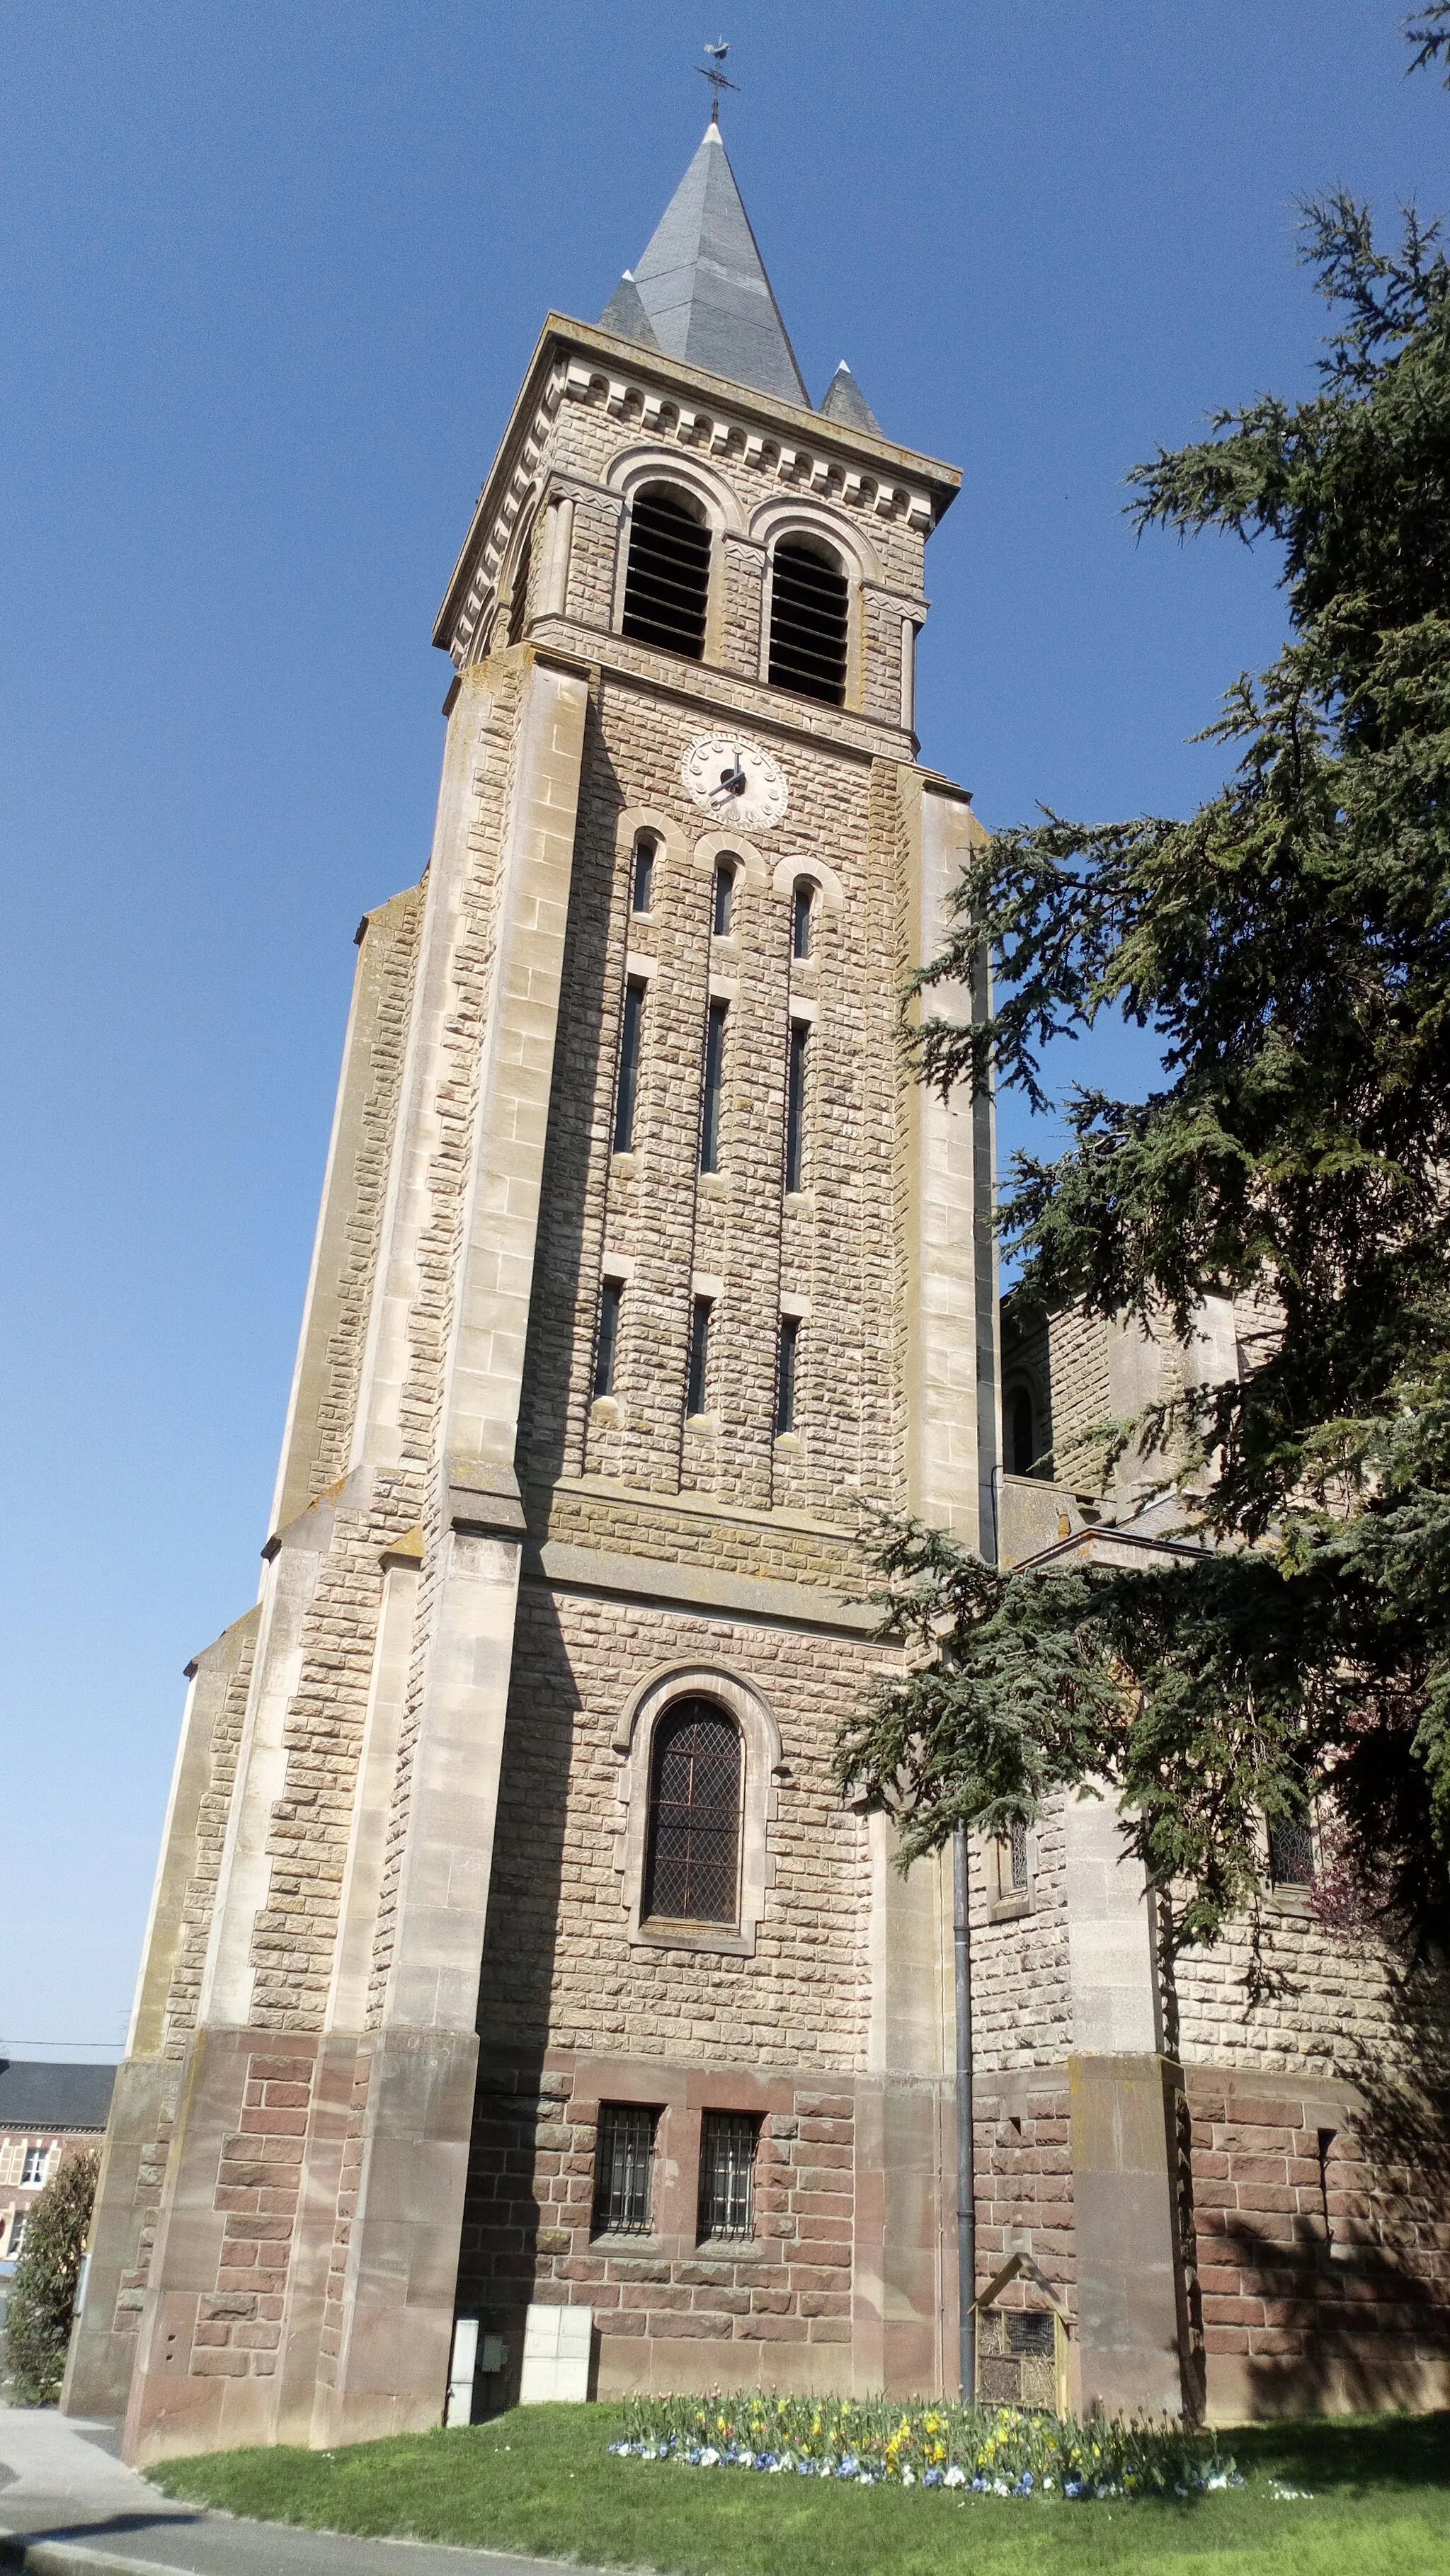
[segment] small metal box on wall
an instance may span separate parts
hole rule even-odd
[[[977,2404],[1009,2405],[1066,2415],[1069,2407],[1069,2360],[1070,2320],[1055,2289],[1030,2256],[1017,2254],[989,2281],[973,2303],[977,2320],[975,2394]],[[1005,2292],[1018,2280],[1033,2286],[1046,2305],[1004,2308],[998,2304]]]

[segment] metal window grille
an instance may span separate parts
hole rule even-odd
[[[635,2104],[603,2103],[600,2107],[595,2172],[593,2227],[595,2234],[648,2234],[650,2229],[651,2166],[658,2110]]]
[[[1282,1885],[1309,1886],[1314,1878],[1314,1855],[1312,1831],[1307,1819],[1289,1818],[1272,1823],[1269,1829],[1270,1866],[1273,1882]]]
[[[704,1098],[701,1138],[700,1168],[703,1173],[713,1173],[719,1170],[721,1111],[725,1034],[728,1005],[721,1001],[710,1004],[707,1026]]]
[[[800,883],[794,889],[792,947],[793,957],[797,960],[809,960],[812,948],[813,902],[813,888],[807,883]]]
[[[655,845],[649,837],[641,837],[635,846],[632,897],[632,909],[635,914],[648,915],[652,910]]]
[[[807,1074],[808,1024],[794,1021],[791,1025],[788,1076],[785,1186],[787,1193],[799,1193],[804,1185],[804,1141]]]
[[[828,703],[840,704],[844,701],[847,659],[848,585],[836,561],[804,541],[787,541],[776,547],[772,573],[769,667],[770,683]]]
[[[709,532],[680,495],[656,487],[639,494],[633,503],[622,630],[627,636],[695,660],[702,659],[705,638],[711,541]]]
[[[800,1318],[789,1316],[781,1318],[777,1383],[776,1434],[782,1436],[793,1431],[795,1416],[797,1355]]]
[[[631,981],[626,985],[622,1028],[614,1135],[614,1151],[623,1153],[632,1149],[637,1099],[645,993],[644,983]]]
[[[602,1287],[594,1382],[595,1398],[613,1394],[614,1388],[619,1322],[623,1291],[621,1281],[606,1278]]]
[[[760,2125],[754,2116],[734,2113],[706,2112],[702,2125],[700,2232],[701,2239],[749,2239],[753,2233],[753,2180]]]
[[[732,864],[725,862],[716,866],[714,881],[714,901],[713,930],[716,937],[726,937],[731,934],[733,914],[733,901],[736,871]]]
[[[653,1749],[644,1912],[647,1918],[724,1923],[737,1919],[741,1757],[741,1739],[735,1722],[711,1700],[692,1698],[674,1704],[658,1726]]]
[[[711,1301],[702,1298],[694,1300],[689,1357],[687,1411],[692,1416],[702,1416],[707,1410],[708,1352],[711,1315]]]
[[[1017,1893],[1026,1892],[1029,1882],[1028,1853],[1028,1836],[1026,1824],[1021,1819],[1012,1821],[1009,1830],[1010,1876],[1012,1892]]]

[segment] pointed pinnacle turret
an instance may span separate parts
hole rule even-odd
[[[809,409],[810,403],[717,126],[712,122],[632,276],[627,274],[604,316],[604,326],[636,340],[642,336],[630,323],[637,302],[661,351],[695,366]]]
[[[822,416],[838,420],[844,425],[868,430],[878,436],[882,434],[878,420],[867,403],[849,366],[842,360],[820,406]]]

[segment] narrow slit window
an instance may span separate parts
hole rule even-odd
[[[847,663],[848,585],[838,561],[828,548],[795,538],[779,544],[773,559],[768,677],[771,684],[838,706],[844,701]]]
[[[1010,1889],[1013,1894],[1026,1893],[1029,1883],[1029,1859],[1027,1826],[1023,1820],[1017,1819],[1010,1824],[1008,1841],[1009,1853]]]
[[[753,2187],[760,2123],[752,2115],[707,2111],[702,2120],[700,2212],[701,2240],[748,2240],[754,2234]]]
[[[626,986],[621,1041],[614,1135],[614,1150],[621,1153],[633,1150],[645,993],[643,982],[630,981]]]
[[[653,839],[642,835],[635,845],[632,896],[632,912],[638,916],[652,913],[656,848]]]
[[[632,506],[622,630],[626,636],[697,661],[704,655],[711,543],[710,533],[685,495],[672,487],[652,486],[639,493]]]
[[[732,936],[733,906],[736,871],[732,863],[727,861],[717,864],[714,875],[714,902],[713,927],[714,937],[723,938]]]
[[[777,1380],[776,1433],[778,1437],[792,1433],[795,1425],[799,1317],[783,1316],[780,1325]]]
[[[716,1173],[720,1167],[720,1135],[726,1023],[729,1006],[721,1001],[710,1004],[707,1026],[704,1095],[701,1140],[700,1168],[703,1173]]]
[[[807,1080],[808,1024],[794,1021],[791,1027],[788,1075],[785,1186],[788,1194],[799,1194],[804,1186],[804,1142]]]
[[[1030,1390],[1024,1386],[1010,1392],[1006,1405],[1006,1429],[1009,1472],[1020,1477],[1030,1476],[1035,1460],[1035,1441],[1032,1400]]]
[[[593,2233],[648,2235],[651,2221],[651,2173],[658,2112],[653,2108],[635,2104],[601,2103],[596,2152]]]
[[[738,1868],[742,1750],[738,1726],[717,1703],[693,1697],[674,1704],[657,1727],[652,1756],[643,1918],[733,1924],[738,1917]]]
[[[602,1284],[593,1392],[596,1398],[614,1395],[619,1325],[624,1284],[619,1280],[607,1278]]]
[[[812,955],[814,887],[807,881],[800,881],[794,888],[792,954],[795,961],[807,961]]]
[[[703,1416],[707,1410],[708,1365],[711,1318],[711,1300],[697,1297],[693,1305],[689,1356],[687,1410],[691,1417]]]
[[[531,567],[532,527],[523,543],[515,564],[512,578],[508,620],[508,642],[511,647],[523,641],[527,625],[529,584]]]

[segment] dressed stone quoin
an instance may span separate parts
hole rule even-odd
[[[957,471],[886,437],[846,366],[813,410],[713,121],[657,230],[596,327],[549,315],[434,629],[453,662],[436,832],[425,878],[366,916],[260,1599],[196,1659],[64,2403],[124,2419],[131,2460],[263,2442],[338,2443],[455,2421],[525,2397],[715,2387],[954,2393],[958,2383],[958,2051],[951,1860],[895,1873],[888,1822],[841,1801],[829,1767],[840,1720],[900,1657],[877,1636],[866,1505],[908,1510],[991,1555],[1047,1487],[1001,1473],[990,1111],[916,1088],[897,1043],[901,992],[940,940],[948,895],[979,832],[966,792],[918,763],[912,686],[928,538],[959,489]],[[1004,2395],[1047,2333],[1074,2406],[1178,2411],[1203,2395],[1206,2175],[1234,2151],[1191,2147],[1194,2088],[1224,2122],[1349,2136],[1350,2102],[1291,2015],[1235,2026],[1227,1989],[1172,2056],[1141,1879],[1120,1864],[1111,1810],[1084,1798],[972,1862],[979,2288],[1022,2255],[1002,2300],[1035,2324],[981,2338]],[[1208,2337],[1209,2404],[1253,2402],[1255,2358]]]

